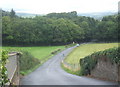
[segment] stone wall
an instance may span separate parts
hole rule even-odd
[[[8,77],[10,81],[10,84],[17,85],[19,85],[19,57],[18,53],[10,53],[9,56],[8,61],[6,65],[6,66],[8,73]]]
[[[98,62],[94,69],[91,71],[91,75],[94,77],[108,80],[116,81],[120,81],[120,66],[118,64],[114,63],[112,63],[110,59],[105,57],[101,57],[103,58],[99,58]]]

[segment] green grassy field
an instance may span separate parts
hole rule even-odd
[[[17,51],[21,52],[19,51],[23,52],[23,57],[21,57],[21,63],[20,67],[21,65],[21,70],[20,71],[21,75],[26,75],[32,72],[46,61],[54,55],[56,54],[50,54],[53,52],[59,49],[63,50],[64,48],[65,50],[65,46],[40,46],[38,47],[2,47],[2,49],[9,50],[10,52],[13,51]],[[39,61],[35,61],[36,59],[35,58],[39,59],[40,60],[40,63],[38,63]],[[26,52],[29,52],[30,54],[26,54]],[[33,55],[31,57],[30,53],[31,54]]]
[[[3,49],[12,50],[17,50],[15,49],[20,50],[24,50],[29,52],[36,58],[40,59],[40,60],[46,57],[52,53],[50,52],[52,52],[58,49],[63,49],[66,47],[62,46],[42,46],[44,47],[41,46],[39,47],[3,47]]]
[[[67,63],[74,64],[78,64],[80,59],[85,57],[86,56],[87,56],[93,53],[98,51],[102,51],[109,48],[118,47],[118,43],[100,43],[96,44],[83,44],[76,48],[67,56],[65,60]]]

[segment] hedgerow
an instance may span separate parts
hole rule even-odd
[[[97,52],[85,57],[86,58],[80,59],[81,73],[81,75],[86,75],[90,74],[91,70],[95,68],[93,67],[95,67],[97,63],[99,58],[106,57],[104,58],[109,58],[112,63],[120,64],[120,47],[116,47],[118,48],[114,48],[106,49],[107,50]]]

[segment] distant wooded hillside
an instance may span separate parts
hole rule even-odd
[[[100,21],[90,17],[80,16],[78,16],[76,11],[65,13],[67,12],[61,13],[52,13],[42,16],[36,16],[32,18],[25,18],[16,16],[15,12],[12,8],[11,12],[9,12],[3,11],[3,15],[2,20],[3,20],[2,24],[3,34],[2,33],[3,39],[3,45],[61,45],[71,43],[74,41],[75,42],[97,41],[100,42],[104,41],[105,42],[109,42],[118,41],[119,30],[118,25],[120,15],[116,15],[106,16]]]

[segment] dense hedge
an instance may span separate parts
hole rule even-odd
[[[111,62],[114,63],[120,64],[120,47],[116,48],[112,48],[102,51],[97,52],[85,57],[86,58],[80,59],[81,73],[81,75],[86,75],[90,74],[91,70],[94,68],[97,63],[99,58],[105,57],[106,58],[110,58]]]

